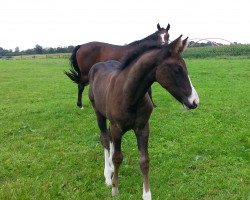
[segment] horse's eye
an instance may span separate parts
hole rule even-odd
[[[176,74],[180,74],[182,70],[180,66],[176,66],[174,69],[174,73]]]

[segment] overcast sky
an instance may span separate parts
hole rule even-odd
[[[250,0],[148,0],[62,0],[0,0],[0,47],[8,49],[15,49],[16,45],[22,50],[29,48],[34,48],[36,44],[46,47],[53,47],[75,45],[81,44],[92,41],[99,41],[122,45],[145,37],[156,31],[157,22],[165,28],[169,22],[171,26],[170,33],[170,41],[182,34],[191,38],[222,38],[233,42],[250,43]]]

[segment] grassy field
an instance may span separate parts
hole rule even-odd
[[[64,59],[38,59],[36,60],[0,60],[0,199],[87,199],[107,199],[132,200],[141,199],[142,191],[142,180],[138,163],[138,153],[134,134],[130,132],[124,135],[123,142],[124,160],[120,170],[120,196],[111,199],[111,189],[105,186],[103,174],[104,157],[102,148],[99,142],[99,134],[93,110],[87,97],[87,88],[84,93],[84,100],[85,110],[80,110],[76,106],[77,87],[62,72],[68,69],[68,61]],[[181,105],[157,84],[153,85],[153,97],[158,106],[153,112],[151,119],[151,134],[149,143],[150,163],[150,177],[153,199],[163,200],[168,199],[173,200],[241,200],[249,199],[250,169],[249,165],[250,131],[249,122],[250,104],[249,84],[250,72],[250,59],[229,58],[225,59],[194,59],[186,61],[192,81],[199,94],[201,102],[199,108],[190,112],[183,109]]]

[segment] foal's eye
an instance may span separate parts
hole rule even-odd
[[[177,75],[180,74],[182,70],[181,67],[177,66],[179,67],[175,67],[174,69],[174,73]]]

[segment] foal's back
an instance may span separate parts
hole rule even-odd
[[[110,93],[114,91],[114,89],[116,78],[120,71],[120,62],[112,60],[111,61],[101,62],[95,64],[91,69],[89,73],[90,87],[89,93],[89,97],[91,101],[94,105],[95,109],[102,113],[105,117],[107,113],[106,105],[107,107],[107,101],[108,103],[111,99],[108,97],[112,95]]]

